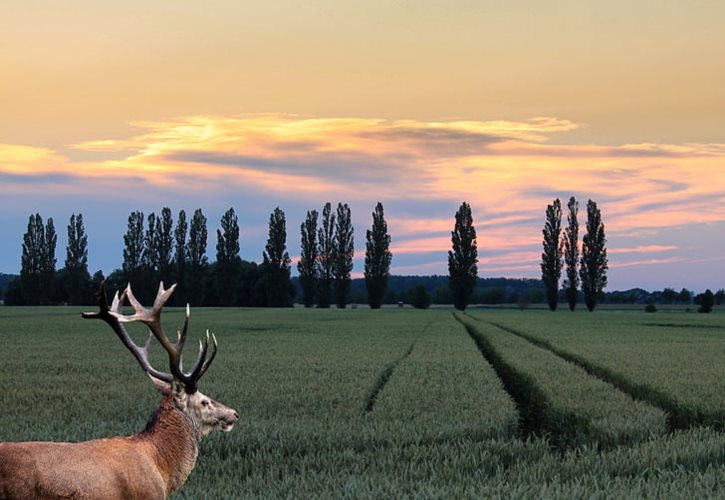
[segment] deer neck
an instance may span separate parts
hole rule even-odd
[[[152,416],[145,430],[137,436],[150,445],[151,455],[167,485],[167,495],[179,488],[187,479],[194,467],[198,453],[197,434],[194,423],[191,418],[176,407],[170,397],[166,397]]]

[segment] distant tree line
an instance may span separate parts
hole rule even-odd
[[[136,295],[143,303],[152,301],[160,281],[177,284],[177,290],[172,299],[177,306],[186,303],[210,306],[290,307],[297,294],[291,280],[291,260],[286,248],[287,233],[285,213],[278,207],[270,214],[268,236],[260,264],[240,258],[240,227],[233,207],[224,213],[217,231],[216,260],[211,263],[207,257],[207,220],[201,209],[196,209],[188,224],[185,210],[180,210],[175,223],[171,210],[165,206],[159,214],[136,211],[130,213],[125,234],[122,265],[105,278],[100,270],[91,277],[88,270],[88,241],[81,214],[70,216],[65,266],[57,271],[55,254],[57,238],[53,221],[50,217],[45,224],[39,214],[31,214],[23,241],[20,275],[8,281],[4,302],[11,305],[93,304],[93,292],[104,279],[110,289],[121,290],[130,282]],[[340,202],[335,213],[328,202],[323,209],[322,227],[317,229],[317,211],[309,211],[302,227],[302,252],[298,266],[305,305],[346,307],[349,302],[354,253],[354,233],[349,206]],[[368,231],[365,272],[369,301],[373,307],[379,307],[385,294],[391,261],[390,242],[382,204],[378,203],[373,214],[373,227]]]
[[[216,260],[211,263],[207,257],[207,220],[201,209],[196,209],[188,223],[185,211],[180,209],[175,223],[170,208],[164,207],[159,214],[131,211],[124,236],[123,265],[105,277],[100,270],[91,277],[88,270],[88,241],[81,213],[70,217],[64,267],[56,269],[56,234],[53,218],[44,222],[40,214],[31,214],[22,245],[21,272],[19,276],[0,275],[0,296],[10,305],[90,304],[101,280],[106,280],[109,288],[119,290],[131,283],[137,296],[146,303],[153,299],[159,281],[178,284],[173,299],[177,305],[285,307],[298,300],[308,307],[345,307],[351,303],[378,308],[385,304],[407,303],[424,309],[432,304],[452,304],[462,310],[470,304],[515,304],[520,307],[545,302],[554,311],[559,302],[567,302],[571,311],[582,301],[591,312],[598,303],[625,304],[696,304],[703,313],[725,302],[725,289],[696,295],[687,289],[650,292],[639,289],[605,292],[608,265],[604,227],[597,203],[588,200],[586,231],[579,250],[578,202],[571,196],[568,205],[567,228],[561,228],[562,211],[559,198],[547,207],[543,233],[542,280],[482,279],[477,276],[477,241],[470,204],[463,202],[456,213],[448,258],[449,276],[390,276],[391,241],[381,202],[373,210],[371,230],[367,230],[364,278],[353,280],[354,234],[349,205],[339,202],[334,212],[329,202],[323,206],[321,222],[317,210],[309,210],[300,228],[301,252],[297,266],[299,278],[290,278],[291,262],[286,246],[287,232],[285,213],[278,207],[270,214],[268,238],[259,263],[240,259],[240,228],[233,207],[223,213],[217,233]],[[560,288],[559,281],[563,271],[566,275]]]
[[[548,305],[546,286],[541,279],[517,278],[484,278],[478,277],[470,299],[470,304],[511,306],[518,308],[525,308],[531,305]],[[413,296],[419,286],[423,288],[430,299],[430,305],[452,305],[453,299],[449,285],[449,276],[445,275],[389,275],[387,291],[382,301],[382,305],[393,305],[401,303],[409,305],[414,305]],[[603,292],[598,303],[612,305],[645,305],[651,302],[660,305],[699,306],[697,297],[704,296],[705,292],[698,293],[685,289],[674,292],[677,297],[672,300],[662,298],[665,290],[649,291],[638,288],[627,290]],[[368,297],[364,278],[352,279],[350,297],[350,303],[359,304],[367,304]],[[725,288],[713,293],[714,306],[725,304]],[[561,287],[558,300],[561,305],[567,303],[566,291]],[[302,296],[299,280],[296,276],[292,281],[297,290],[297,297]],[[584,297],[582,292],[578,291],[577,302],[583,303]]]

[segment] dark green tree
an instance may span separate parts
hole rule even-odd
[[[101,284],[105,281],[104,273],[100,270],[97,270],[91,278],[91,287],[94,292],[100,289]],[[117,288],[107,287],[112,291],[119,289]],[[118,274],[120,274],[119,270],[114,271]]]
[[[715,302],[715,296],[711,290],[707,289],[704,293],[696,295],[695,302],[699,306],[698,311],[700,313],[711,313]]]
[[[268,240],[263,255],[264,280],[268,307],[290,307],[292,303],[292,288],[290,276],[290,265],[291,261],[286,250],[286,222],[285,213],[277,206],[270,216]]]
[[[174,277],[173,281],[178,285],[175,294],[177,298],[172,297],[177,305],[182,305],[188,302],[187,291],[187,279],[186,275],[187,261],[187,254],[186,243],[188,226],[184,209],[179,211],[176,227],[174,231],[174,242],[173,275]]]
[[[608,265],[604,224],[602,223],[600,210],[594,201],[588,199],[587,208],[587,214],[586,233],[582,240],[582,253],[580,265],[580,276],[582,289],[586,306],[590,312],[594,310],[601,295],[607,284],[607,275]]]
[[[372,228],[366,232],[366,249],[364,274],[368,297],[368,301],[371,309],[379,309],[386,292],[389,277],[392,255],[389,249],[391,239],[388,233],[387,224],[384,217],[384,209],[382,203],[378,202],[372,215],[373,219]]]
[[[170,286],[174,278],[173,271],[174,265],[173,261],[174,239],[172,214],[170,208],[164,207],[162,210],[161,215],[157,220],[154,237],[155,240],[154,245],[155,246],[158,270],[158,279],[165,282],[166,286]],[[159,285],[156,283],[154,289]]]
[[[691,304],[692,300],[693,292],[683,287],[677,296],[677,300],[682,304],[688,305]]]
[[[317,226],[318,212],[315,210],[307,211],[306,220],[301,225],[301,251],[300,258],[297,264],[299,275],[300,284],[303,295],[302,299],[305,307],[309,308],[313,306],[315,297],[315,291],[317,284]]]
[[[126,284],[130,283],[140,287],[144,270],[144,216],[143,212],[135,211],[129,215],[128,222],[127,231],[123,238],[124,242],[122,273],[123,280]]]
[[[142,303],[151,303],[156,294],[160,276],[159,267],[159,261],[157,229],[160,219],[153,212],[148,214],[146,222],[147,226],[144,235],[144,247],[142,261],[142,273],[138,285],[134,284],[134,290],[136,290],[136,296],[139,297]]]
[[[662,289],[662,299],[664,303],[669,304],[673,304],[677,298],[677,292],[673,288],[669,287]]]
[[[239,256],[240,247],[239,242],[239,230],[238,219],[233,208],[230,208],[223,216],[221,220],[221,229],[217,230],[216,288],[219,305],[226,306],[237,305],[238,289],[241,271],[241,260]]]
[[[714,294],[715,304],[718,305],[722,305],[725,301],[725,289],[720,289]]]
[[[331,205],[328,201],[324,206],[322,214],[322,226],[318,231],[318,254],[317,267],[318,291],[317,295],[319,308],[329,308],[331,303],[332,286],[333,276],[333,269],[335,260],[334,253],[333,239],[335,227],[335,214],[332,212]]]
[[[22,276],[18,276],[8,282],[7,287],[4,293],[4,300],[6,305],[20,306],[25,305],[30,305],[25,303],[25,298],[22,286]]]
[[[334,288],[336,304],[338,308],[345,308],[347,304],[351,283],[351,272],[353,268],[354,248],[354,231],[351,219],[351,212],[350,207],[346,204],[338,203],[334,237],[333,238],[333,250],[334,262],[333,266]]]
[[[23,237],[20,279],[18,288],[22,295],[21,303],[25,305],[40,305],[43,296],[42,285],[42,275],[44,267],[45,239],[45,230],[42,218],[38,213],[30,215],[26,232]],[[13,293],[17,293],[14,289]]]
[[[455,225],[451,235],[452,249],[448,254],[449,283],[455,307],[460,310],[465,310],[469,303],[470,298],[475,287],[477,276],[477,249],[476,232],[474,227],[470,205],[464,201],[455,215]]]
[[[563,284],[566,298],[570,311],[574,311],[577,303],[579,290],[579,279],[578,268],[579,254],[578,239],[579,227],[577,218],[579,205],[578,201],[572,196],[567,205],[569,210],[568,217],[568,225],[564,232],[563,244],[564,246],[564,260],[566,267],[566,277]]]
[[[93,303],[93,291],[91,287],[91,277],[89,273],[87,261],[88,257],[87,243],[88,243],[83,221],[83,217],[80,213],[77,215],[72,213],[67,229],[68,241],[66,250],[65,271],[65,287],[69,304],[74,305],[84,305]]]
[[[207,220],[201,209],[196,209],[192,217],[189,230],[189,241],[186,250],[186,254],[188,270],[186,283],[187,297],[188,302],[193,305],[200,305],[204,304],[206,285],[206,276],[208,269],[208,260],[206,256],[207,238]]]
[[[561,232],[561,203],[557,197],[552,204],[547,206],[546,213],[546,220],[545,225],[542,231],[543,237],[543,247],[541,267],[542,275],[542,280],[546,288],[546,292],[549,309],[555,311],[558,305],[558,299],[559,283],[562,267],[562,245],[560,240]]]
[[[407,294],[408,300],[413,307],[417,309],[428,309],[431,304],[431,298],[424,285],[417,285],[410,289]]]
[[[53,303],[55,295],[55,285],[56,265],[57,261],[56,256],[57,236],[52,218],[48,218],[45,227],[45,243],[42,248],[41,275],[41,304],[49,305]]]
[[[265,269],[265,264],[258,265],[252,261],[240,260],[240,280],[238,284],[238,305],[246,307],[264,307],[268,306],[266,282]]]

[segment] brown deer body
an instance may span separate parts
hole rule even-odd
[[[144,431],[132,436],[107,438],[75,443],[35,442],[0,443],[0,499],[53,498],[96,499],[163,499],[181,486],[194,468],[198,452],[197,443],[210,432],[231,430],[238,418],[236,411],[210,399],[197,390],[196,384],[211,363],[216,353],[216,340],[211,356],[207,359],[209,339],[202,345],[195,366],[187,373],[182,370],[181,353],[186,336],[189,314],[188,309],[185,323],[176,343],[171,343],[160,328],[160,310],[174,289],[164,290],[162,283],[152,310],[146,310],[134,299],[129,286],[120,298],[116,296],[112,308],[108,307],[103,289],[99,293],[100,313],[84,314],[84,317],[102,319],[108,323],[150,376],[153,385],[165,396]],[[156,338],[169,353],[171,373],[160,372],[149,366],[148,355],[152,337]],[[144,348],[140,348],[131,341],[122,323],[140,321],[148,325],[151,333]],[[123,299],[128,298],[137,313],[130,316],[121,315]]]

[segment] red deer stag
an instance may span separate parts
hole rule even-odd
[[[121,295],[116,294],[110,309],[103,284],[98,292],[99,312],[81,314],[85,318],[100,319],[106,322],[130,351],[164,397],[143,431],[133,436],[98,439],[78,443],[38,442],[0,443],[0,499],[59,498],[94,499],[163,499],[181,486],[194,468],[200,439],[215,431],[230,431],[238,419],[237,411],[207,397],[197,390],[197,384],[212,363],[217,351],[216,339],[212,336],[213,347],[209,355],[209,333],[201,344],[196,362],[188,372],[183,371],[182,352],[187,335],[189,315],[188,304],[182,331],[178,333],[176,342],[170,341],[163,332],[160,320],[161,309],[175,289],[175,285],[165,290],[162,282],[152,308],[147,310],[136,300],[129,285]],[[149,361],[149,350],[155,337],[169,356],[170,373],[154,370]],[[151,332],[143,348],[134,343],[123,324],[132,322],[143,322]],[[134,314],[124,315],[121,308],[127,298],[134,310]]]

